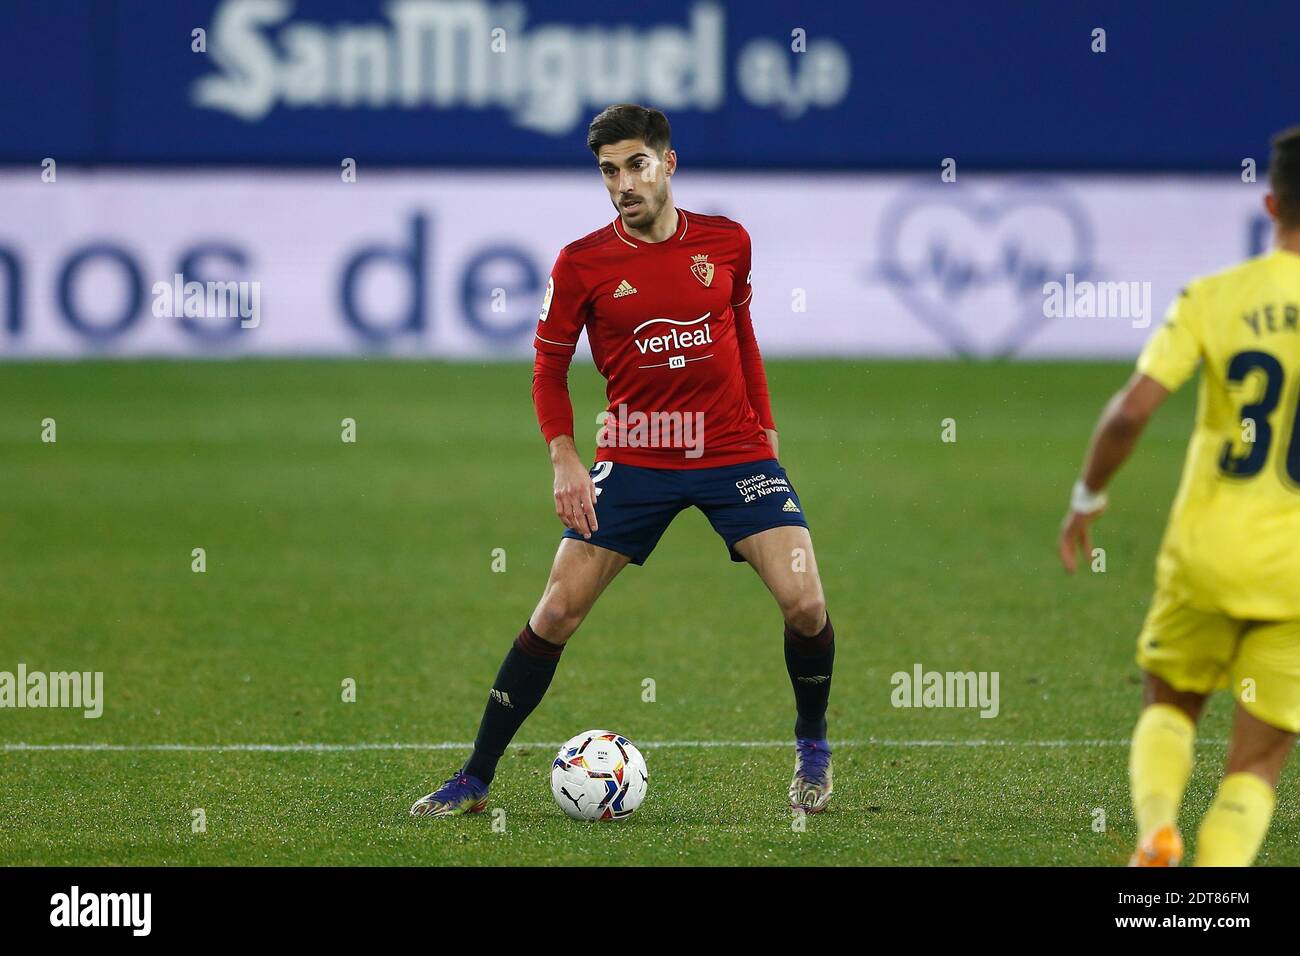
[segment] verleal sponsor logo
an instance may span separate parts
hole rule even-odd
[[[706,320],[711,316],[711,312],[692,320],[682,321],[665,318],[655,318],[640,324],[633,330],[634,342],[641,354],[657,353],[712,344],[711,328]],[[645,338],[635,338],[642,330],[662,323],[669,325],[670,329]]]

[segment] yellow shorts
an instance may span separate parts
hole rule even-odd
[[[1230,686],[1235,697],[1248,713],[1273,726],[1295,733],[1300,732],[1300,620],[1280,621],[1248,621],[1196,609],[1165,591],[1157,590],[1139,638],[1137,660],[1143,670],[1155,674],[1177,690],[1207,694],[1216,689]]]

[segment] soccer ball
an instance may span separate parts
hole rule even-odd
[[[551,789],[557,803],[570,818],[585,821],[626,819],[639,807],[646,795],[648,779],[645,761],[639,750],[623,736],[605,730],[592,730],[573,737],[560,748],[551,768]]]

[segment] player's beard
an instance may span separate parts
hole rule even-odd
[[[653,226],[665,207],[667,195],[667,181],[657,184],[652,195],[648,196],[638,196],[641,200],[641,208],[629,216],[622,207],[622,200],[615,202],[618,212],[625,226],[640,230],[646,230]]]

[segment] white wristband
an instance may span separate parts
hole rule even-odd
[[[1071,511],[1082,514],[1091,514],[1105,508],[1109,500],[1105,491],[1094,492],[1089,489],[1083,480],[1079,478],[1074,485],[1071,494]]]

